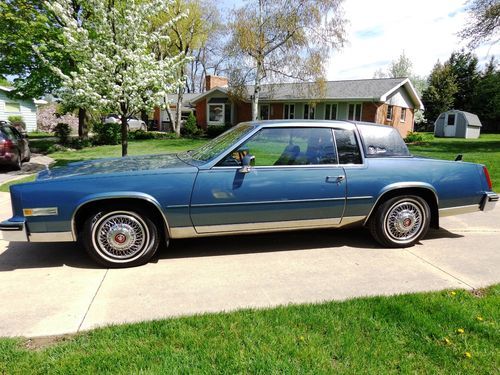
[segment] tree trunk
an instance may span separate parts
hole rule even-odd
[[[88,131],[86,122],[87,118],[87,113],[86,109],[82,108],[78,108],[78,134],[79,138],[87,138],[88,136]]]
[[[148,128],[149,117],[148,116],[148,112],[146,110],[142,110],[140,115],[142,122],[143,120]]]
[[[180,87],[178,91],[177,101],[176,114],[174,130],[177,137],[180,137],[180,132],[182,117],[182,104],[184,91],[184,87]]]
[[[122,157],[127,156],[128,152],[128,133],[127,112],[125,109],[123,104],[122,103],[121,128],[121,135],[122,153]]]
[[[257,61],[257,69],[255,78],[254,93],[251,98],[252,106],[252,119],[253,121],[258,120],[259,114],[258,108],[261,86],[261,82],[263,74],[262,69],[262,65],[261,61]]]

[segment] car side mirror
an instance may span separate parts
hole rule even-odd
[[[242,160],[242,167],[237,171],[240,173],[249,173],[251,170],[254,165],[255,167],[255,156],[251,155],[247,154],[249,155],[244,156]]]

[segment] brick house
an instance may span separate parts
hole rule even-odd
[[[383,79],[372,79],[333,81],[326,82],[322,85],[311,83],[296,83],[268,84],[262,86],[259,102],[259,116],[260,120],[273,119],[307,119],[352,120],[374,122],[396,127],[402,136],[406,136],[408,132],[413,131],[415,110],[424,108],[417,92],[408,78],[385,78]],[[226,78],[207,75],[205,92],[189,98],[189,105],[195,109],[198,125],[206,129],[208,126],[229,124],[234,125],[240,122],[251,120],[251,104],[250,95],[253,91],[253,86],[246,86],[237,99],[232,94]]]

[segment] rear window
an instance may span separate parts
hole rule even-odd
[[[406,156],[411,156],[408,149],[402,138],[397,130],[389,126],[358,125],[358,128],[363,141],[363,145],[366,157],[372,158],[377,157]]]

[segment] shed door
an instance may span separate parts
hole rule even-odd
[[[456,136],[456,122],[457,114],[453,113],[450,113],[446,115],[444,131],[444,136],[447,137],[452,137]]]

